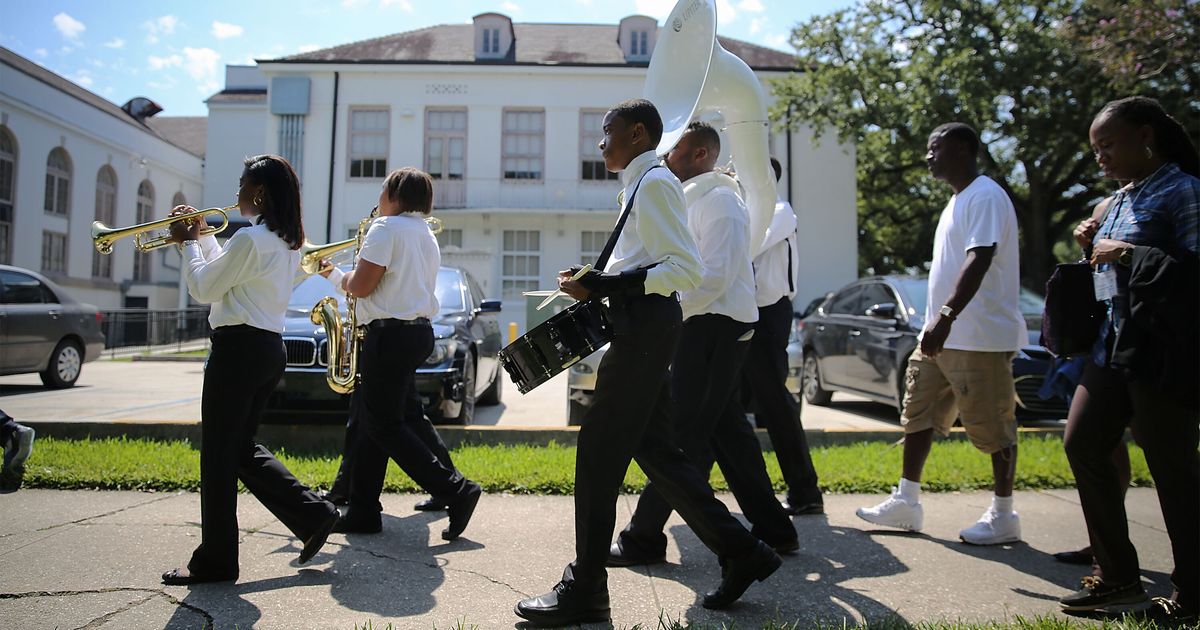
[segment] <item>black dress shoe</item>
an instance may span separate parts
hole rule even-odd
[[[783,507],[785,512],[790,516],[803,515],[815,515],[824,514],[824,510],[823,501],[803,502],[794,502],[789,500],[784,502]]]
[[[637,553],[625,547],[618,538],[617,542],[612,543],[606,563],[608,567],[625,567],[657,564],[666,562],[665,552],[657,555]]]
[[[346,506],[349,502],[349,497],[331,490],[319,496],[323,499],[337,506]]]
[[[188,569],[178,568],[163,573],[161,577],[164,585],[189,585],[193,584],[213,582],[235,581],[239,578],[237,573],[227,574],[217,574],[191,573]]]
[[[331,506],[332,512],[305,541],[298,560],[300,564],[306,563],[316,555],[325,543],[329,535],[339,520],[339,512]]]
[[[449,526],[441,532],[442,540],[451,541],[457,539],[467,527],[482,493],[482,489],[478,484],[468,481],[466,491],[455,501],[447,505],[447,510],[449,518]]]
[[[717,589],[705,594],[701,605],[709,609],[719,609],[727,607],[739,598],[754,581],[763,581],[776,571],[782,564],[781,558],[765,543],[758,541],[753,550],[742,556],[728,559],[725,563],[722,580]]]
[[[777,553],[781,555],[795,553],[800,549],[799,537],[777,542],[764,541]]]
[[[592,622],[602,622],[610,620],[610,604],[607,590],[584,592],[572,582],[560,581],[550,593],[519,601],[514,610],[515,614],[539,627],[557,627]]]
[[[423,512],[442,511],[447,509],[446,504],[432,497],[428,497],[414,505],[414,510]]]
[[[1094,559],[1089,547],[1087,551],[1083,550],[1069,551],[1054,553],[1053,556],[1055,560],[1067,564],[1092,566]]]
[[[360,513],[357,514],[352,511],[348,511],[345,515],[337,519],[332,531],[337,533],[373,534],[382,532],[382,526],[381,515],[377,513],[365,516]]]

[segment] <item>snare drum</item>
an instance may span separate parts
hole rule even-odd
[[[520,392],[527,393],[611,341],[612,331],[608,309],[600,300],[588,300],[573,304],[550,318],[513,342],[499,352],[499,360]]]

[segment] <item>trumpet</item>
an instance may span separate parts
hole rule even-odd
[[[223,208],[211,208],[181,215],[178,215],[123,228],[110,228],[99,221],[93,221],[91,229],[91,236],[97,251],[102,254],[110,254],[116,240],[129,236],[135,236],[135,247],[142,252],[147,252],[164,247],[172,243],[170,235],[162,235],[147,239],[143,237],[148,233],[169,228],[171,224],[179,221],[194,220],[213,214],[220,215],[222,222],[219,226],[206,226],[199,231],[201,236],[214,235],[224,230],[228,224],[228,213],[238,208],[237,203]]]
[[[301,257],[300,268],[303,276],[311,275],[321,270],[321,261],[338,252],[355,246],[360,238],[356,237],[321,245],[306,241],[300,248]],[[443,229],[443,223],[439,218],[430,216],[424,219],[433,235],[439,234]],[[377,207],[366,220],[368,222],[377,216]]]

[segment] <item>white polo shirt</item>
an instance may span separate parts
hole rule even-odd
[[[440,251],[435,237],[421,215],[406,213],[401,215],[379,217],[371,220],[358,258],[386,268],[379,284],[371,294],[356,299],[356,316],[358,325],[365,325],[377,319],[397,319],[410,320],[420,317],[433,318],[440,308],[435,294],[437,276],[440,266]],[[335,269],[328,277],[340,291],[342,273]]]

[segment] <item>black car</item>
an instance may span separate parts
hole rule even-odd
[[[904,393],[904,376],[909,356],[917,346],[917,336],[924,326],[924,312],[928,283],[926,276],[875,276],[861,279],[831,294],[800,324],[804,369],[802,390],[806,401],[815,405],[827,405],[835,391],[852,393],[900,408]],[[1030,332],[1030,342],[1017,353],[1013,363],[1018,416],[1024,418],[1066,418],[1067,401],[1060,397],[1044,400],[1037,395],[1051,362],[1050,352],[1036,342],[1042,311],[1042,298],[1022,288],[1019,303]]]
[[[78,302],[52,281],[30,270],[0,264],[0,375],[37,372],[45,386],[52,388],[71,388],[80,376],[83,363],[97,359],[103,351],[106,340],[101,330],[101,315],[96,307]]]
[[[433,352],[417,371],[416,382],[427,414],[436,422],[471,424],[476,404],[499,405],[503,380],[496,355],[502,346],[499,323],[495,315],[502,309],[500,300],[487,300],[475,280],[462,268],[443,266],[438,273],[436,289],[440,310],[433,322],[435,344]],[[270,410],[339,411],[347,410],[349,396],[334,393],[326,383],[327,347],[324,327],[310,322],[310,308],[324,296],[338,297],[343,318],[346,314],[344,298],[336,294],[332,284],[321,276],[312,276],[300,283],[292,292],[283,334],[288,360],[284,375],[272,398]]]

